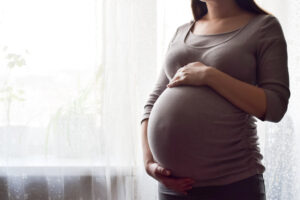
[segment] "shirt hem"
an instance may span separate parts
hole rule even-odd
[[[242,173],[235,174],[226,176],[221,178],[217,178],[212,180],[198,181],[197,180],[193,186],[194,187],[213,186],[220,186],[229,184],[240,181],[244,179],[248,178],[257,174],[263,174],[265,170],[261,170],[257,168],[253,168],[251,169],[246,171]]]

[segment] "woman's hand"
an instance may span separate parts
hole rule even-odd
[[[168,170],[160,166],[158,163],[154,162],[149,162],[146,166],[146,172],[155,179],[163,184],[167,187],[176,191],[180,193],[187,194],[186,190],[192,189],[192,186],[195,181],[193,179],[189,178],[175,178],[170,176],[171,174],[170,170]]]
[[[168,87],[172,87],[180,85],[197,85],[195,86],[205,85],[207,84],[206,79],[206,72],[210,67],[198,61],[197,62],[193,62],[186,65],[178,69],[176,73],[167,86]]]

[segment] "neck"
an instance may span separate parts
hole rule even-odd
[[[208,11],[207,15],[204,18],[208,20],[217,20],[226,18],[230,17],[235,16],[242,13],[243,12],[241,8],[235,3],[235,0],[207,0],[206,3]]]

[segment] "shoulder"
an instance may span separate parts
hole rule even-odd
[[[184,23],[178,26],[180,27],[178,28],[182,28],[187,27],[191,25],[192,25],[195,20],[193,18],[192,20],[188,20],[190,21]]]
[[[269,14],[265,14],[261,16],[260,31],[263,34],[283,34],[283,32],[281,24],[279,20],[276,16]]]
[[[180,26],[177,26],[175,33],[173,36],[172,40],[171,38],[171,43],[172,43],[177,39],[175,38],[181,37],[181,35],[185,33],[192,24],[194,21],[195,20],[191,20],[189,21],[184,23],[179,25]]]
[[[285,37],[284,32],[280,23],[279,19],[273,15],[268,14],[270,15],[263,15],[261,19],[261,23],[259,23],[259,30],[257,34],[258,34],[257,48],[261,50],[258,51],[265,51],[266,49],[270,49],[271,46],[272,48],[272,52],[280,51],[281,56],[286,54],[287,43]]]
[[[180,32],[186,30],[187,29],[193,24],[194,20],[190,20],[187,22],[183,23],[178,26],[176,32]]]

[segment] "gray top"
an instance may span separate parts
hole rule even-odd
[[[169,45],[163,66],[152,91],[149,95],[144,107],[144,112],[140,122],[148,118],[148,141],[155,160],[164,167],[171,170],[173,177],[190,177],[196,180],[195,186],[204,186],[229,184],[249,177],[256,174],[263,173],[265,169],[261,162],[263,157],[260,152],[257,134],[256,118],[233,104],[208,86],[196,86],[182,85],[171,88],[167,88],[166,86],[179,68],[191,62],[200,61],[207,65],[214,67],[237,79],[262,88],[265,92],[267,99],[267,107],[266,114],[259,120],[274,122],[280,121],[286,112],[290,95],[287,59],[287,46],[281,26],[277,18],[271,15],[260,14],[250,20],[248,24],[237,30],[225,33],[210,35],[195,35],[190,31],[195,22],[193,20],[178,27]]]

